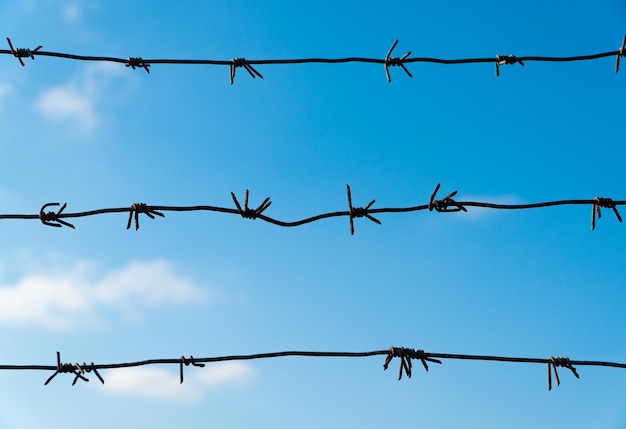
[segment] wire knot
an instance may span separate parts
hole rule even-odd
[[[248,202],[249,192],[246,188],[244,202],[244,207],[242,208],[233,192],[231,192],[231,196],[237,208],[237,212],[244,218],[249,219],[256,219],[260,215],[272,204],[268,196],[256,209],[252,209],[248,207]]]
[[[140,57],[128,57],[127,63],[125,65],[126,67],[130,67],[134,70],[137,68],[144,68],[149,75],[150,71],[149,69],[150,65],[150,64],[146,62]]]
[[[404,65],[404,61],[411,55],[411,51],[409,51],[401,57],[391,57],[391,53],[398,43],[398,39],[396,39],[388,51],[384,60],[384,66],[387,82],[391,82],[390,75],[388,69],[389,66],[400,66],[409,77],[412,78],[412,75]]]
[[[400,347],[392,347],[390,348],[384,364],[384,370],[387,370],[389,364],[394,357],[399,357],[401,360],[398,377],[399,381],[402,377],[403,372],[406,373],[407,377],[411,379],[412,373],[411,374],[412,365],[411,359],[419,359],[427,372],[428,368],[427,361],[432,363],[443,364],[440,360],[429,357],[423,350]]]
[[[252,78],[256,78],[257,76],[263,80],[263,76],[243,57],[241,58],[235,58],[231,59],[229,66],[230,76],[230,84],[233,85],[236,72],[236,68],[242,67],[249,73]]]
[[[462,211],[467,212],[467,209],[461,204],[451,199],[459,192],[455,190],[455,191],[449,194],[439,201],[434,199],[437,193],[440,188],[440,184],[437,184],[436,188],[431,195],[430,200],[428,206],[429,211],[432,211],[434,209],[439,212],[455,212]],[[448,208],[452,206],[455,208]]]
[[[596,214],[598,219],[602,218],[601,217],[601,208],[608,208],[612,209],[620,223],[623,221],[617,209],[616,204],[611,198],[599,197],[595,197],[594,202],[592,206],[592,231],[595,227]]]
[[[184,380],[183,377],[183,365],[185,366],[189,366],[190,364],[197,367],[205,367],[205,363],[197,363],[191,354],[187,360],[184,356],[184,355],[180,357],[180,384],[182,384]]]
[[[405,58],[405,57],[399,58],[401,57],[390,57],[385,60],[386,65],[389,66],[400,66],[402,65]]]
[[[86,382],[90,381],[82,374],[94,371],[93,372],[98,378],[102,384],[104,384],[104,380],[97,371],[96,367],[93,362],[88,366],[85,362],[81,365],[78,363],[73,364],[69,363],[61,363],[60,357],[60,353],[57,351],[57,361],[56,370],[46,381],[43,385],[48,385],[57,374],[62,373],[71,373],[75,375],[72,385],[73,387],[75,385],[78,379],[80,379]]]
[[[525,66],[524,65],[523,61],[519,59],[514,55],[496,55],[496,75],[498,78],[499,74],[499,66],[502,65],[513,64],[518,63],[522,66]]]
[[[135,230],[139,230],[139,214],[143,213],[151,219],[155,219],[155,215],[162,217],[165,215],[151,208],[144,203],[133,203],[130,209],[129,216],[126,229],[130,229],[132,218],[133,220],[133,213],[134,215]]]
[[[358,207],[354,207],[356,208],[352,208],[352,215],[354,218],[358,218],[366,216],[368,214],[367,209],[368,208]]]
[[[73,225],[59,218],[63,211],[66,207],[67,203],[64,203],[56,213],[52,211],[44,212],[45,209],[50,206],[59,206],[59,203],[47,203],[42,206],[39,213],[39,218],[41,222],[45,225],[53,227],[61,227],[64,225],[73,229],[76,229]]]
[[[356,218],[365,217],[375,223],[380,225],[381,223],[379,220],[370,215],[368,211],[371,206],[375,203],[375,199],[371,200],[365,207],[356,207],[356,208],[352,206],[351,191],[349,185],[346,185],[347,193],[348,204],[349,212],[348,210],[349,218],[351,235],[354,235],[354,224],[353,219]]]
[[[232,65],[235,67],[242,67],[246,65],[247,63],[246,59],[242,57],[243,58],[235,58],[231,59]]]
[[[7,41],[9,45],[11,53],[16,57],[22,66],[26,66],[22,59],[22,58],[26,58],[30,57],[34,61],[34,54],[42,48],[42,44],[33,50],[26,48],[19,48],[15,49],[12,44],[10,38],[7,37]]]
[[[576,370],[572,365],[568,357],[554,357],[550,356],[548,359],[548,390],[551,390],[552,386],[551,369],[553,370],[556,381],[558,386],[560,385],[560,381],[558,376],[557,367],[563,367],[571,370],[575,377],[580,378]]]

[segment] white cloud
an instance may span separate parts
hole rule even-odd
[[[63,9],[63,19],[68,22],[75,22],[79,20],[81,15],[81,8],[80,4],[76,2],[73,2],[66,5]]]
[[[0,105],[5,97],[12,91],[12,87],[9,84],[5,83],[0,83]]]
[[[109,371],[103,375],[105,383],[102,387],[107,393],[120,393],[138,397],[157,398],[171,400],[188,401],[201,399],[207,390],[214,389],[225,385],[244,384],[254,379],[256,375],[251,366],[238,362],[226,362],[222,363],[209,363],[205,368],[189,366],[184,366],[184,382],[180,385],[179,373],[159,368],[151,367],[124,368]]]
[[[239,362],[226,362],[222,363],[210,363],[204,368],[197,368],[198,372],[193,374],[192,383],[197,383],[208,388],[215,388],[225,384],[238,383],[242,383],[248,381],[255,376],[253,369],[249,365]]]
[[[37,16],[45,15],[49,17],[53,15],[56,16],[60,16],[65,22],[76,22],[81,18],[84,7],[88,7],[93,5],[93,2],[76,1],[76,0],[69,1],[49,0],[15,0],[9,3],[15,8],[15,13],[25,14],[26,13]],[[62,5],[59,3],[65,3]]]
[[[111,310],[122,311],[127,317],[140,318],[144,312],[151,307],[196,302],[206,297],[206,291],[198,286],[192,281],[176,274],[168,262],[160,260],[146,262],[133,262],[119,269],[110,271],[96,278],[94,265],[84,261],[78,263],[72,268],[46,275],[38,274],[30,274],[17,280],[12,284],[5,284],[0,277],[0,325],[33,325],[55,330],[65,330],[100,322],[102,311]]]
[[[90,132],[95,128],[98,123],[98,119],[94,110],[94,104],[93,95],[72,85],[66,85],[51,88],[43,93],[39,98],[36,105],[37,109],[47,117],[55,121],[63,121],[65,120],[77,122],[83,130]]]
[[[110,97],[108,89],[115,84],[116,88],[120,89],[119,80],[124,72],[124,67],[119,64],[107,63],[93,63],[84,67],[74,76],[64,83],[44,90],[37,98],[34,105],[36,110],[49,120],[69,126],[72,134],[90,134],[102,123],[103,117],[102,106]]]

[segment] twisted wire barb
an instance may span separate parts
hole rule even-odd
[[[150,70],[149,69],[150,65],[149,63],[144,61],[141,57],[128,57],[127,63],[124,65],[127,67],[131,67],[133,70],[137,68],[143,68],[149,74],[150,74]]]
[[[101,383],[104,384],[104,380],[98,372],[96,367],[93,362],[89,365],[83,362],[82,366],[78,363],[73,364],[69,363],[61,363],[60,352],[57,351],[57,364],[54,373],[45,381],[44,385],[48,385],[55,377],[57,375],[61,373],[71,373],[75,376],[71,386],[74,386],[79,378],[83,381],[88,382],[90,381],[83,374],[93,371]]]
[[[557,367],[561,366],[570,370],[576,378],[579,378],[579,375],[576,370],[573,366],[571,361],[566,357],[554,357],[550,356],[548,359],[548,390],[552,389],[551,369],[553,370],[556,381],[558,386],[560,385],[560,381],[558,376]]]
[[[602,218],[601,217],[601,208],[611,208],[616,216],[616,217],[621,224],[622,219],[616,207],[616,203],[610,198],[597,197],[593,199],[595,202],[592,206],[592,230],[596,229],[595,228],[595,224],[596,214],[598,219]]]
[[[249,74],[254,80],[257,76],[263,80],[263,76],[244,58],[233,58],[229,64],[230,78],[230,84],[233,85],[237,67],[243,67]]]
[[[413,76],[409,71],[404,65],[408,57],[413,52],[409,51],[401,57],[390,57],[391,53],[398,43],[398,39],[396,39],[390,48],[385,58],[384,64],[384,68],[388,84],[391,80],[390,75],[388,69],[389,66],[400,66],[411,79]]]
[[[522,66],[524,66],[524,64],[522,60],[518,58],[514,55],[507,55],[509,56],[501,55],[497,55],[495,64],[496,70],[496,77],[499,77],[500,73],[499,68],[500,65],[513,64],[518,63]]]
[[[601,218],[601,208],[611,208],[618,221],[622,223],[622,218],[616,207],[626,204],[626,200],[615,200],[604,197],[596,197],[592,199],[578,199],[560,200],[523,204],[503,204],[474,201],[458,201],[452,198],[458,194],[456,190],[450,193],[441,199],[435,199],[440,187],[438,183],[427,204],[407,207],[370,208],[376,202],[374,198],[364,207],[353,207],[350,185],[346,185],[348,205],[348,210],[324,213],[294,221],[286,221],[275,219],[264,214],[272,203],[268,197],[255,209],[248,207],[248,189],[245,193],[243,208],[233,192],[230,193],[236,208],[203,205],[191,206],[171,206],[149,205],[142,203],[132,204],[130,208],[107,208],[71,213],[63,212],[67,205],[66,203],[56,212],[44,212],[45,208],[59,205],[59,203],[48,203],[43,205],[38,214],[31,215],[25,214],[0,214],[0,220],[14,219],[21,220],[38,219],[45,225],[55,227],[67,226],[74,229],[74,226],[63,219],[87,217],[110,213],[129,213],[126,228],[129,230],[134,216],[135,231],[139,229],[139,214],[144,214],[153,219],[157,216],[162,217],[166,216],[161,212],[186,212],[201,211],[218,212],[237,215],[247,219],[260,219],[268,223],[283,227],[295,227],[329,218],[348,216],[350,225],[350,232],[354,235],[354,218],[365,217],[378,225],[382,223],[372,214],[383,213],[399,213],[414,212],[426,210],[446,213],[455,212],[467,212],[469,207],[475,207],[504,210],[515,210],[534,209],[570,205],[592,205],[592,230],[595,229],[596,217]]]
[[[27,48],[22,48],[14,49],[11,40],[7,36],[7,40],[10,50],[7,52],[0,52],[3,53],[8,53],[16,57],[22,66],[26,66],[22,59],[22,58],[26,57],[30,57],[34,61],[34,55],[44,46],[40,45],[32,51]]]
[[[182,384],[184,380],[183,373],[183,366],[189,366],[190,364],[197,367],[205,367],[205,363],[199,363],[195,361],[192,355],[190,355],[188,359],[186,359],[183,354],[180,358],[180,368],[179,372],[180,378],[180,384]]]
[[[59,218],[63,211],[66,207],[68,203],[64,203],[56,213],[52,211],[44,212],[45,208],[52,206],[59,206],[59,203],[47,203],[42,206],[39,213],[39,218],[42,224],[53,227],[61,227],[64,225],[74,229],[76,228],[73,225],[60,219]]]
[[[419,359],[427,372],[429,369],[426,361],[439,364],[443,364],[440,360],[429,357],[422,349],[413,349],[401,347],[395,347],[391,346],[389,350],[384,364],[383,365],[384,370],[387,370],[389,364],[394,357],[398,357],[402,360],[399,369],[398,380],[401,380],[403,371],[409,379],[412,375],[412,364],[411,359]]]
[[[255,209],[250,209],[248,206],[248,202],[249,192],[246,188],[244,200],[244,205],[243,210],[234,193],[231,191],[231,196],[237,208],[237,212],[241,215],[242,218],[255,219],[261,215],[271,204],[270,198],[268,197]]]
[[[460,203],[458,203],[452,199],[457,193],[459,191],[454,191],[450,193],[441,200],[436,200],[434,199],[437,193],[440,188],[440,184],[437,184],[430,198],[428,206],[428,210],[431,211],[434,209],[439,212],[455,212],[462,211],[467,212],[467,209]],[[455,208],[449,208],[449,206],[453,206]]]
[[[361,352],[296,351],[288,351],[240,355],[232,355],[198,358],[194,358],[191,354],[188,359],[183,356],[175,359],[153,359],[130,362],[98,364],[61,363],[60,353],[58,351],[56,365],[0,365],[0,370],[31,370],[54,371],[52,375],[45,381],[44,385],[48,385],[58,374],[67,373],[74,375],[72,385],[75,385],[78,379],[88,382],[85,373],[93,372],[103,385],[105,381],[97,370],[110,369],[117,369],[153,365],[172,364],[179,365],[180,377],[180,383],[183,383],[183,366],[189,366],[204,367],[208,363],[287,357],[333,357],[356,358],[377,356],[382,355],[386,356],[383,369],[387,369],[393,358],[400,358],[399,381],[404,373],[411,379],[412,359],[419,359],[423,365],[425,370],[429,370],[427,362],[442,364],[442,360],[464,360],[498,362],[548,364],[548,391],[552,388],[551,370],[553,371],[558,385],[561,385],[556,368],[560,366],[568,369],[579,379],[579,375],[573,366],[587,366],[608,367],[626,369],[626,363],[601,361],[575,360],[564,357],[535,358],[441,353],[433,353],[422,350],[402,347],[390,347],[390,349]]]
[[[417,57],[409,58],[411,51],[400,57],[390,57],[398,42],[397,38],[384,58],[351,57],[339,58],[313,58],[248,60],[244,58],[234,58],[230,60],[190,59],[142,59],[142,57],[130,57],[126,58],[80,55],[41,50],[41,45],[32,50],[25,48],[14,49],[11,41],[7,36],[7,40],[10,49],[0,49],[0,54],[12,55],[17,58],[21,65],[25,65],[22,59],[29,57],[34,60],[35,56],[44,56],[83,61],[99,61],[119,63],[133,69],[142,68],[149,74],[149,67],[155,64],[196,65],[217,65],[229,67],[230,85],[234,83],[235,72],[238,67],[244,68],[252,78],[264,78],[254,67],[254,65],[265,65],[319,63],[334,64],[354,62],[358,63],[383,64],[387,82],[392,82],[388,68],[395,66],[401,67],[408,76],[413,77],[407,68],[406,64],[421,62],[447,65],[477,63],[495,63],[497,77],[500,73],[500,66],[518,63],[523,66],[529,62],[565,62],[594,60],[606,57],[616,56],[615,73],[619,71],[620,58],[626,56],[626,35],[620,48],[617,50],[592,54],[560,57],[544,56],[528,56],[500,55],[482,58],[447,59],[427,57]]]
[[[165,215],[149,207],[144,203],[133,203],[130,209],[129,216],[127,224],[126,229],[130,229],[132,219],[134,214],[135,231],[139,229],[139,214],[143,213],[151,219],[155,219],[154,215],[162,217]]]
[[[352,202],[350,185],[346,185],[347,191],[348,209],[349,207],[348,213],[349,217],[350,229],[351,235],[354,235],[354,223],[353,219],[359,217],[365,217],[377,224],[382,224],[379,220],[375,218],[368,213],[369,208],[375,203],[375,199],[373,199],[364,207],[353,207]]]

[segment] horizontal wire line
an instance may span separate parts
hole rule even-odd
[[[105,369],[117,369],[137,367],[152,365],[173,364],[180,365],[181,383],[183,382],[182,367],[190,365],[203,367],[207,363],[231,361],[253,360],[284,357],[315,357],[358,358],[384,355],[387,357],[384,366],[385,371],[389,363],[395,356],[401,359],[400,371],[398,379],[402,377],[403,371],[410,379],[411,375],[411,359],[417,359],[422,361],[424,367],[428,372],[428,366],[426,362],[441,364],[441,360],[462,360],[496,362],[546,364],[553,367],[558,384],[559,382],[555,367],[559,366],[570,369],[578,379],[578,375],[574,366],[585,366],[608,367],[626,369],[626,363],[591,360],[577,360],[561,357],[537,358],[441,353],[435,353],[401,347],[391,347],[390,349],[361,352],[296,351],[287,351],[251,354],[245,355],[231,355],[197,358],[192,356],[176,358],[151,359],[129,362],[96,364],[62,363],[59,352],[57,352],[57,365],[0,365],[0,370],[28,370],[55,371],[53,375],[49,377],[45,384],[49,383],[58,373],[69,373],[75,376],[74,383],[80,378],[84,381],[89,381],[83,374],[93,371],[104,385],[104,380],[97,371]],[[549,376],[549,388],[551,388],[551,380]]]
[[[344,58],[309,58],[287,59],[268,59],[256,60],[246,59],[247,63],[255,65],[285,65],[315,63],[337,64],[342,63],[362,63],[385,64],[385,59],[362,57],[348,57]],[[542,56],[516,56],[517,60],[522,61],[551,62],[566,62],[583,61],[615,56],[621,54],[618,50],[595,54],[560,57]],[[111,62],[125,64],[129,63],[128,58],[122,58],[102,56],[95,56],[79,55],[56,52],[42,51],[30,51],[35,56],[42,56],[84,61],[90,61]],[[499,61],[494,57],[450,59],[427,57],[404,58],[403,63],[413,63],[422,62],[444,64],[492,63]],[[233,60],[189,59],[142,59],[143,63],[152,64],[193,65],[231,65]],[[0,54],[14,55],[10,50],[0,49]]]
[[[181,206],[134,204],[129,207],[106,208],[70,213],[64,211],[66,203],[56,212],[51,211],[45,212],[46,207],[60,205],[56,203],[48,203],[41,208],[39,214],[0,214],[0,220],[39,220],[46,225],[57,227],[63,226],[75,227],[62,219],[80,218],[112,213],[129,213],[127,228],[129,228],[134,214],[135,228],[139,228],[139,214],[145,214],[154,220],[154,215],[165,216],[160,212],[193,212],[200,211],[217,212],[242,216],[243,218],[258,219],[282,227],[295,227],[330,218],[339,217],[349,217],[352,234],[354,230],[353,223],[354,218],[365,217],[379,224],[382,223],[371,215],[383,213],[404,213],[422,211],[455,212],[462,211],[466,212],[468,207],[502,210],[519,210],[534,209],[570,205],[592,205],[592,229],[595,228],[596,217],[601,218],[600,207],[612,209],[619,222],[623,221],[616,207],[626,205],[626,200],[613,200],[609,198],[599,197],[592,199],[569,199],[521,204],[505,204],[489,202],[471,201],[457,201],[451,198],[456,195],[456,190],[442,199],[434,199],[439,186],[438,184],[428,204],[405,207],[369,208],[376,200],[371,201],[365,208],[352,206],[351,189],[347,185],[348,199],[348,210],[324,213],[293,221],[286,221],[267,216],[264,212],[272,203],[268,197],[257,209],[248,208],[248,189],[246,191],[243,209],[235,195],[230,193],[237,208],[222,207],[207,205]]]
[[[433,63],[450,65],[457,64],[484,63],[496,63],[496,76],[499,76],[499,66],[518,63],[523,66],[525,62],[565,62],[593,60],[608,57],[616,56],[615,71],[619,70],[620,58],[626,56],[626,35],[620,48],[616,50],[592,54],[557,57],[553,56],[533,56],[498,55],[491,57],[475,58],[448,59],[428,57],[417,57],[409,58],[411,50],[401,57],[391,57],[392,52],[399,40],[395,40],[384,59],[363,57],[327,58],[266,59],[256,60],[250,60],[243,58],[234,58],[230,60],[196,59],[144,59],[140,57],[132,57],[124,58],[105,56],[81,55],[41,50],[42,46],[32,50],[23,48],[15,49],[9,38],[7,40],[10,49],[0,49],[0,54],[11,55],[17,58],[22,66],[26,65],[21,58],[30,58],[34,60],[36,56],[52,57],[82,61],[95,61],[120,63],[132,68],[142,68],[149,73],[149,66],[156,64],[191,65],[214,65],[229,66],[231,85],[235,76],[236,67],[242,67],[253,77],[264,77],[251,65],[284,65],[314,63],[336,64],[343,63],[364,63],[381,64],[385,66],[385,72],[388,82],[392,81],[388,71],[388,66],[400,66],[408,76],[413,77],[404,64],[419,63]]]

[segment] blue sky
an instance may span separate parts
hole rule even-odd
[[[614,58],[562,64],[532,62],[502,67],[496,79],[493,64],[457,65],[409,64],[412,80],[396,67],[388,84],[381,64],[258,65],[264,79],[252,79],[240,68],[231,87],[226,66],[152,65],[150,74],[119,65],[38,57],[22,68],[14,57],[0,56],[0,122],[3,132],[0,162],[0,213],[36,213],[45,202],[67,202],[70,212],[143,203],[155,205],[208,205],[232,207],[231,190],[241,199],[248,188],[252,207],[271,196],[266,215],[289,221],[346,208],[345,185],[350,184],[354,206],[403,207],[426,203],[437,182],[443,184],[439,196],[458,189],[457,199],[513,203],[601,196],[624,200],[624,71],[614,74]],[[624,228],[607,209],[591,233],[589,206],[569,206],[530,211],[380,214],[381,225],[357,218],[353,237],[346,218],[331,218],[296,228],[285,228],[220,213],[169,213],[152,221],[143,216],[139,231],[127,230],[125,213],[74,219],[75,230],[45,227],[35,220],[0,222],[0,363],[54,365],[58,350],[64,362],[112,363],[156,358],[199,357],[291,350],[364,351],[406,346],[433,352],[626,361]],[[425,373],[417,362],[412,379],[396,381],[397,359],[385,373],[382,359],[283,358],[185,368],[185,382],[179,386],[177,365],[101,371],[104,387],[96,379],[71,387],[71,375],[60,376],[44,387],[48,372],[2,371],[1,427],[137,427],[375,428],[397,423],[438,428],[479,427],[625,427],[624,370],[579,366],[580,380],[561,369],[561,386],[547,392],[545,365],[447,361]],[[262,59],[360,56],[382,59],[395,39],[400,40],[393,54],[447,58],[488,57],[498,54],[566,56],[619,49],[625,30],[626,7],[619,0],[539,2],[301,2],[27,1],[2,3],[0,25],[15,46],[86,55],[153,58]]]

